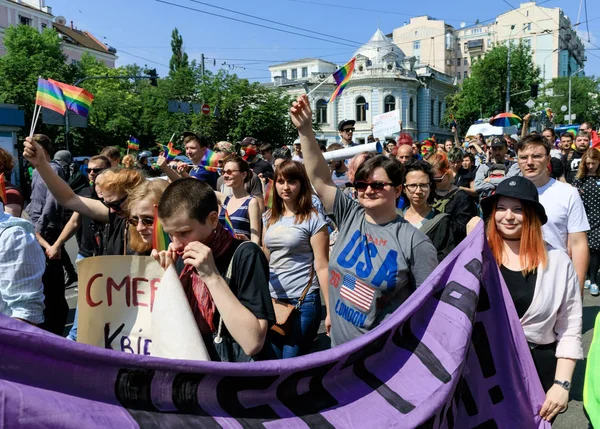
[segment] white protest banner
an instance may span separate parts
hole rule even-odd
[[[208,355],[179,280],[174,269],[163,278],[165,272],[153,258],[140,256],[101,256],[80,260],[78,264],[80,291],[78,299],[78,342],[139,355],[154,355],[155,341],[153,330],[160,326],[157,335],[159,342],[158,350],[161,357],[204,360],[208,360]],[[176,321],[169,318],[176,317]]]
[[[386,137],[400,132],[400,126],[399,122],[400,118],[400,110],[394,110],[383,114],[377,115],[373,117],[373,136],[382,140]]]

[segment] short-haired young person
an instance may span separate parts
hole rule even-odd
[[[237,240],[219,223],[217,198],[212,188],[205,182],[188,178],[172,182],[163,193],[158,208],[158,215],[165,231],[173,238],[168,250],[160,252],[153,251],[153,255],[164,268],[175,262],[189,302],[212,361],[248,361],[252,358],[258,359],[264,344],[269,325],[275,320],[269,289],[269,265],[261,249],[254,243]],[[225,278],[232,262],[232,276],[228,284]],[[225,350],[221,343],[229,345]]]
[[[105,157],[109,159],[111,165],[109,166],[112,168],[118,167],[121,159],[120,151],[118,147],[114,146],[108,146],[103,148],[99,155]]]
[[[203,158],[209,149],[209,144],[207,139],[203,136],[189,132],[185,132],[183,141],[187,157],[192,161],[193,166],[189,172],[187,172],[189,165],[183,163],[179,163],[177,171],[185,177],[189,176],[206,182],[214,189],[216,189],[218,176],[216,172],[210,171],[200,165]]]
[[[520,141],[516,146],[517,154],[517,162],[523,176],[533,182],[539,194],[539,201],[544,207],[549,221],[543,226],[544,240],[553,247],[569,253],[572,259],[582,290],[588,267],[589,257],[589,252],[586,232],[590,229],[582,200],[577,190],[571,186],[551,178],[548,168],[550,161],[550,153],[551,147],[548,141],[539,135],[529,135]]]
[[[333,184],[329,168],[320,150],[312,128],[312,113],[308,97],[303,95],[297,98],[290,110],[291,119],[298,130],[304,156],[304,164],[311,182],[322,201],[327,212],[334,214],[339,230],[337,240],[331,252],[329,267],[330,279],[329,298],[331,313],[331,340],[333,346],[340,345],[373,329],[398,308],[425,280],[437,265],[437,253],[429,239],[396,213],[396,202],[401,193],[404,180],[403,167],[397,160],[380,155],[369,158],[357,170],[354,179],[358,202],[349,198]]]
[[[579,131],[575,138],[575,150],[570,151],[566,158],[565,167],[565,176],[567,183],[572,184],[576,177],[583,154],[590,148],[590,143],[591,139],[589,133],[585,131]]]

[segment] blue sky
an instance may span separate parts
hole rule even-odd
[[[379,27],[387,34],[409,20],[411,16],[429,15],[457,27],[464,21],[467,25],[494,18],[520,4],[515,0],[482,3],[478,0],[430,0],[426,2],[397,2],[390,0],[371,2],[356,0],[230,0],[226,1],[208,0],[79,0],[46,0],[55,15],[63,15],[78,28],[88,30],[98,38],[118,50],[119,65],[131,63],[156,67],[159,74],[163,76],[168,72],[168,65],[171,54],[170,43],[172,28],[177,27],[183,37],[186,51],[191,58],[199,60],[201,52],[205,54],[207,67],[212,70],[222,67],[252,80],[268,81],[269,73],[267,67],[272,64],[305,57],[317,57],[340,64],[345,63],[360,44],[365,43]],[[588,46],[596,50],[585,50],[588,58],[585,71],[587,75],[600,75],[600,0],[586,0],[592,42],[599,46]],[[545,7],[562,7],[573,23],[577,22],[580,1],[574,0],[538,2]],[[284,33],[254,26],[166,4],[161,1],[283,29]],[[309,33],[296,29],[272,24],[211,7],[207,3],[307,30]],[[317,40],[288,33],[284,31],[306,34],[336,42]],[[582,7],[579,29],[585,33],[585,13]]]

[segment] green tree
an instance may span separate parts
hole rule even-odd
[[[171,39],[172,55],[169,65],[170,73],[174,73],[183,68],[189,68],[188,56],[183,49],[183,38],[179,33],[177,28],[174,28],[172,32],[172,41]]]
[[[571,77],[571,113],[576,115],[575,123],[581,123],[585,121],[597,122],[600,112],[600,79],[593,76],[589,77]],[[569,111],[561,112],[561,106],[568,106],[568,97],[569,77],[559,77],[554,79],[546,86],[550,91],[545,95],[540,98],[541,104],[550,107],[555,116],[554,123],[565,123],[564,117]]]
[[[461,129],[465,130],[480,117],[488,118],[505,111],[505,102],[507,75],[507,66],[508,46],[503,45],[495,47],[485,54],[482,59],[474,61],[471,68],[471,76],[464,80],[456,93],[447,96],[447,114],[453,114]],[[529,110],[525,104],[530,97],[529,91],[532,84],[539,82],[539,69],[532,63],[530,47],[523,43],[511,43],[510,58],[510,66],[511,80],[510,91],[511,95],[510,104],[511,110],[520,117]]]

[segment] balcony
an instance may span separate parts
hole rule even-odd
[[[475,39],[477,40],[472,40],[467,42],[467,48],[470,52],[471,51],[483,50],[484,46],[484,40],[482,39]]]

